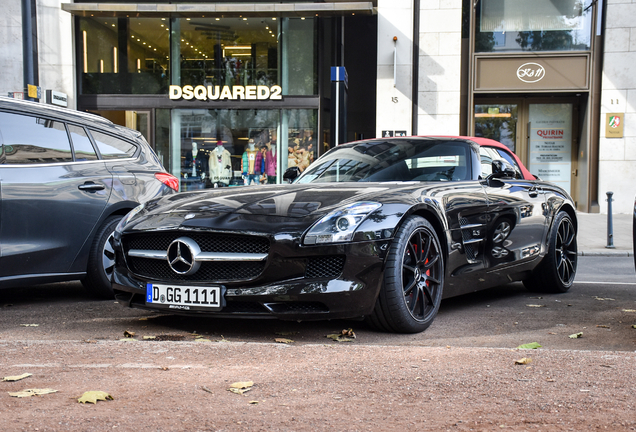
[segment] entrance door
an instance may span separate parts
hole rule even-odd
[[[502,143],[519,156],[530,172],[544,180],[552,182],[562,187],[577,200],[576,180],[577,168],[576,152],[578,151],[577,116],[579,101],[574,98],[536,98],[523,99],[519,98],[475,99],[473,124],[475,136],[493,139]]]
[[[544,180],[554,183],[571,193],[572,162],[572,138],[573,132],[572,123],[572,104],[568,103],[561,104],[547,103],[545,104],[529,104],[528,117],[528,167],[529,171]]]

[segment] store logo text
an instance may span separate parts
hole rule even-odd
[[[541,130],[537,130],[537,135],[545,139],[562,139],[564,136],[564,130],[545,130],[539,129]]]
[[[539,64],[535,63],[526,63],[517,68],[517,77],[522,81],[528,83],[532,83],[540,81],[545,75],[545,71],[544,67]]]
[[[177,85],[170,85],[169,90],[169,98],[172,100],[184,99],[189,100],[195,99],[204,101],[207,100],[282,100],[282,90],[281,86],[275,85],[270,87],[261,85],[257,86],[253,85],[243,86],[207,86],[199,85],[195,86],[187,85],[182,87]]]

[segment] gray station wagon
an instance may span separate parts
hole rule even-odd
[[[0,97],[0,288],[80,279],[90,293],[102,297],[113,297],[110,279],[114,262],[112,243],[113,232],[123,216],[143,202],[178,190],[178,179],[167,173],[150,146],[139,132],[117,125],[99,116],[52,106]]]

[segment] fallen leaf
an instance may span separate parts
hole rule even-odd
[[[249,401],[249,404],[255,405],[259,403],[259,401],[255,401],[255,400],[253,401]]]
[[[37,327],[40,325],[38,324],[20,324],[20,326],[29,327]]]
[[[275,338],[275,342],[280,343],[289,344],[294,342],[293,340],[284,338]]]
[[[595,327],[600,328],[605,328],[609,329],[611,327],[607,325],[598,325]]]
[[[636,310],[632,309],[624,309],[621,311],[626,312],[627,312],[631,313],[636,312]]]
[[[130,342],[136,342],[136,339],[130,338],[121,338],[123,339],[119,339],[119,341]]]
[[[45,389],[27,389],[17,392],[9,392],[9,395],[13,397],[23,398],[24,397],[30,397],[36,395],[43,395],[57,392],[57,390],[47,388]]]
[[[352,338],[346,337],[340,334],[328,334],[330,335],[326,335],[326,337],[338,342],[351,342],[355,340]]]
[[[204,343],[207,342],[211,342],[211,340],[206,338],[195,338],[195,342],[200,342]]]
[[[143,336],[143,339],[146,340],[155,340],[156,338],[156,336]]]
[[[205,386],[202,386],[202,390],[203,390],[209,393],[213,393],[214,392]]]
[[[96,404],[99,399],[105,401],[115,399],[111,395],[105,392],[101,391],[86,391],[78,400],[79,403],[91,403]]]
[[[556,335],[558,333],[552,332],[548,332],[548,334],[552,335]]]
[[[611,298],[601,298],[597,296],[594,298],[599,301],[615,301],[615,299]]]
[[[569,338],[573,339],[580,338],[584,335],[583,334],[582,332],[580,332],[573,334],[569,335]]]
[[[542,347],[539,343],[535,342],[531,342],[533,343],[524,344],[517,347],[517,349],[536,349]]]
[[[160,369],[164,371],[168,371],[169,369],[169,367],[164,366],[160,368]]]
[[[282,336],[292,336],[298,334],[298,332],[296,331],[289,331],[285,332],[275,332],[275,335]]]
[[[526,365],[532,362],[531,358],[527,358],[525,357],[515,361],[515,365]]]
[[[246,392],[251,390],[254,384],[251,380],[246,382],[236,382],[230,385],[230,388],[227,390],[237,394],[242,394]]]
[[[98,342],[95,340],[91,340],[88,339],[83,341],[85,343],[95,344]]]
[[[632,328],[636,329],[636,325],[632,325]]]
[[[539,305],[533,304],[529,304],[525,306],[537,308],[546,307],[546,305]]]
[[[349,329],[344,329],[341,331],[341,335],[344,336],[356,339],[356,336],[354,332],[351,328],[347,328]]]
[[[545,381],[550,382],[554,382],[557,380],[550,378],[549,378]]]
[[[33,375],[30,373],[24,373],[24,374],[17,376],[8,376],[3,378],[3,381],[18,381]]]
[[[135,336],[135,332],[130,331],[126,330],[125,332],[124,330],[124,337],[131,338]]]

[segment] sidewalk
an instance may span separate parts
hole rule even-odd
[[[633,256],[632,233],[632,224],[633,216],[630,214],[613,214],[613,242],[614,248],[605,248],[608,243],[607,226],[607,215],[577,212],[578,224],[578,236],[577,238],[579,255],[588,256]]]

